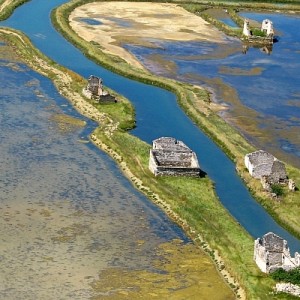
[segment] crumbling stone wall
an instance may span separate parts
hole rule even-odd
[[[287,176],[285,167],[284,163],[278,160],[271,154],[263,150],[259,150],[248,154],[245,157],[245,164],[251,176],[255,178],[260,179],[265,175],[270,183],[277,183],[286,180]]]
[[[275,159],[272,166],[270,175],[268,176],[269,182],[273,183],[277,183],[279,182],[287,179],[287,174],[285,166],[282,162],[276,159]]]
[[[262,237],[255,240],[254,245],[254,259],[257,265],[263,272],[267,273],[271,273],[280,268],[287,270],[291,270],[292,269],[300,266],[300,256],[296,251],[295,257],[291,257],[289,248],[286,241],[277,235],[271,232],[269,232]]]
[[[88,98],[91,99],[95,100],[97,102],[106,103],[117,102],[116,98],[103,89],[102,79],[96,76],[92,75],[88,78],[88,83],[86,87],[82,90],[83,95]]]
[[[200,169],[198,161],[196,154],[183,143],[173,138],[164,137],[153,141],[153,149],[150,150],[149,163],[149,168],[152,173],[156,176],[160,175],[183,176],[200,176]]]

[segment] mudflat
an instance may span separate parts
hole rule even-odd
[[[123,58],[129,63],[141,68],[143,67],[136,58],[121,46],[127,43],[146,46],[154,46],[153,40],[158,39],[162,40],[185,41],[192,41],[203,40],[221,43],[224,38],[223,34],[200,17],[188,12],[181,7],[174,4],[156,3],[114,2],[98,2],[96,3],[90,3],[76,8],[71,14],[69,19],[71,27],[81,37],[88,41],[93,41],[98,43],[104,52],[116,55]],[[89,19],[94,22],[89,25]]]

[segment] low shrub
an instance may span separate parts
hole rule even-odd
[[[279,281],[288,282],[294,284],[300,284],[300,267],[287,271],[285,271],[285,270],[281,268],[272,273],[271,272],[271,276],[274,280]]]
[[[282,196],[284,195],[284,191],[283,187],[279,184],[275,184],[271,185],[272,194],[273,193],[274,193],[278,196]]]

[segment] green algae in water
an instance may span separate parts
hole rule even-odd
[[[177,240],[171,242],[162,244],[156,250],[156,254],[159,258],[154,262],[154,268],[150,270],[140,270],[116,268],[109,268],[99,273],[99,278],[90,283],[96,295],[90,299],[96,300],[101,299],[198,299],[212,299],[217,300],[234,299],[235,297],[226,284],[219,279],[214,266],[204,253],[199,248],[193,244],[184,244]]]
[[[57,114],[53,114],[50,119],[56,126],[57,130],[61,133],[63,134],[78,130],[80,128],[84,127],[86,124],[86,122],[77,118],[64,114],[59,113]]]

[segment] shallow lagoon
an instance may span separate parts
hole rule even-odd
[[[87,136],[95,125],[75,112],[68,102],[59,95],[50,81],[30,70],[25,66],[15,61],[0,60],[1,93],[0,110],[1,143],[0,160],[1,167],[0,182],[0,227],[1,235],[0,256],[1,280],[0,299],[87,299],[93,296],[110,296],[116,299],[133,298],[153,292],[153,286],[158,297],[180,297],[181,293],[188,295],[200,294],[205,299],[234,299],[232,293],[219,276],[209,258],[191,243],[179,227],[168,219],[165,214],[134,189],[122,175],[110,158],[87,141]],[[122,274],[122,282],[119,278],[116,274]]]

